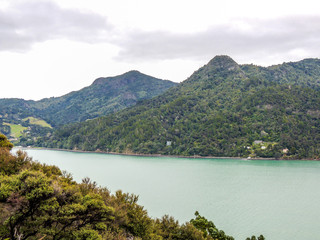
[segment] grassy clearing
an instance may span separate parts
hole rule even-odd
[[[9,134],[13,137],[18,138],[22,136],[23,131],[27,129],[27,127],[24,127],[20,125],[7,123],[2,123],[5,125],[6,125],[10,126],[11,130],[11,134]]]
[[[23,121],[28,121],[28,119],[30,124],[39,125],[43,127],[53,128],[52,127],[52,126],[45,121],[43,120],[32,117],[26,117],[28,118],[24,118]]]

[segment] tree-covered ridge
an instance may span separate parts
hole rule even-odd
[[[112,113],[133,105],[142,100],[151,98],[160,94],[177,84],[170,81],[158,79],[141,73],[137,71],[131,71],[115,77],[101,78],[96,79],[93,84],[78,91],[75,91],[60,97],[54,98],[48,98],[37,101],[28,101],[21,99],[0,99],[0,132],[10,135],[15,138],[10,124],[19,125],[28,128],[23,136],[19,138],[19,144],[28,145],[35,141],[37,137],[46,135],[52,131],[45,126],[51,126],[56,127],[68,123],[83,121]],[[38,122],[45,120],[47,125],[37,125],[30,121],[24,119],[37,119]]]
[[[32,116],[40,118],[45,120],[53,126],[57,126],[68,123],[82,121],[115,112],[132,105],[141,100],[151,98],[160,94],[176,84],[170,81],[158,79],[141,73],[137,71],[131,71],[115,77],[99,78],[95,80],[93,84],[78,91],[72,92],[60,97],[54,98],[48,98],[37,101],[28,101],[21,99],[0,99],[0,115],[10,117],[16,120]]]
[[[320,62],[316,59],[309,59],[296,63],[291,63],[265,68],[252,65],[239,65],[228,56],[217,56],[178,86],[153,99],[145,101],[135,106],[115,114],[74,125],[68,125],[61,128],[50,138],[38,141],[38,146],[53,147],[94,151],[97,150],[109,152],[155,154],[216,156],[290,158],[320,158],[320,120],[320,96],[319,92]]]
[[[99,187],[88,178],[83,179],[82,183],[76,183],[68,173],[62,172],[59,168],[35,162],[23,152],[19,151],[14,155],[10,153],[11,145],[4,135],[0,135],[0,239],[22,240],[27,239],[71,239],[75,240],[86,239],[96,240],[100,239],[117,240],[187,240],[233,240],[234,238],[227,235],[216,227],[213,223],[196,212],[196,217],[189,222],[180,225],[173,217],[165,216],[159,219],[153,219],[149,217],[146,210],[137,203],[139,197],[119,191],[112,195],[105,187]],[[262,235],[257,239],[264,240]]]
[[[141,73],[137,71],[131,71],[115,77],[99,78],[95,80],[93,84],[78,91],[73,92],[58,98],[52,98],[40,100],[34,104],[35,108],[39,109],[41,115],[43,119],[47,119],[54,126],[75,122],[83,121],[116,112],[127,107],[136,104],[139,100],[149,99],[162,93],[168,89],[176,85],[176,83],[166,80],[162,80]]]

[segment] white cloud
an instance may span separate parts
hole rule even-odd
[[[23,51],[28,50],[36,43],[42,42],[55,39],[66,39],[78,41],[94,43],[104,41],[112,38],[112,26],[106,21],[106,17],[91,12],[87,12],[75,9],[63,9],[53,2],[45,1],[36,1],[20,2],[11,4],[4,9],[0,10],[0,33],[1,37],[0,42],[0,50],[15,51]]]
[[[19,1],[18,4],[9,4],[5,11],[0,12],[0,50],[15,51],[21,51],[28,50],[36,43],[57,39],[64,39],[95,44],[103,42],[112,44],[121,49],[115,61],[148,61],[152,60],[189,59],[197,60],[210,58],[217,54],[227,54],[240,57],[246,55],[258,57],[262,54],[272,55],[276,54],[291,55],[298,49],[302,52],[320,52],[318,44],[320,36],[320,15],[299,15],[270,19],[263,19],[248,17],[231,18],[223,23],[209,22],[192,27],[192,21],[199,24],[199,19],[188,17],[194,5],[194,1],[187,1],[179,14],[175,12],[182,2],[178,1],[170,5],[168,15],[164,11],[169,5],[161,5],[159,1],[154,5],[144,2],[150,11],[142,12],[144,17],[149,16],[152,22],[151,14],[155,14],[158,21],[158,30],[150,30],[150,24],[142,29],[138,27],[119,30],[115,24],[107,22],[107,17],[93,12],[76,9],[64,8],[53,2],[45,1]],[[138,8],[133,2],[125,2],[129,5],[124,7],[123,15],[128,14],[127,18],[123,16],[124,20],[133,22],[132,26],[143,25],[141,21],[148,23],[149,19],[139,17],[133,18],[132,12]],[[184,25],[180,22],[186,21],[185,26],[190,26],[189,33],[185,28],[181,31],[172,31],[167,19],[172,20],[174,12],[180,17],[170,25]],[[200,2],[198,7],[203,10],[205,17],[200,14],[193,13],[197,18],[208,19],[208,8],[202,8]],[[212,4],[211,6],[225,9],[225,4]],[[164,18],[159,20],[160,16]]]
[[[20,97],[37,99],[48,96],[57,96],[88,85],[97,77],[105,77],[119,74],[134,69],[156,77],[177,81],[182,81],[217,54],[227,54],[240,63],[251,63],[263,65],[277,64],[286,61],[294,61],[309,57],[319,57],[320,19],[318,0],[290,1],[267,0],[263,1],[245,0],[241,1],[231,0],[222,1],[208,0],[160,0],[121,0],[115,1],[87,0],[0,0],[0,64],[2,68],[0,72],[0,80],[2,84],[2,97]]]
[[[254,56],[258,58],[261,54],[266,55],[280,54],[287,55],[292,55],[296,49],[300,49],[298,54],[315,51],[320,54],[320,46],[316,46],[320,39],[320,16],[298,16],[293,17],[289,16],[284,18],[269,20],[257,20],[255,21],[242,19],[241,21],[236,21],[232,24],[226,25],[212,26],[205,31],[193,33],[176,33],[161,31],[148,32],[144,31],[133,31],[128,34],[119,45],[122,49],[116,59],[127,61],[144,60],[149,61],[153,59],[159,60],[172,59],[181,59],[185,58],[192,59],[197,59],[210,58],[217,54],[221,54],[225,53],[238,56]]]

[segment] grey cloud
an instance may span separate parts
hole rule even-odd
[[[106,18],[97,14],[89,12],[85,12],[74,9],[64,9],[53,3],[48,1],[29,1],[20,4],[10,5],[6,10],[0,10],[0,50],[19,51],[23,51],[29,49],[34,43],[54,39],[59,39],[63,38],[76,41],[91,42],[104,41],[108,38],[111,38],[113,27],[107,23]]]
[[[114,26],[108,23],[106,17],[92,12],[86,12],[76,9],[64,9],[50,1],[31,0],[10,5],[6,10],[0,10],[0,51],[24,51],[30,49],[34,43],[55,39],[66,39],[91,43],[102,42],[107,42],[120,47],[120,51],[116,58],[121,61],[142,61],[172,59],[188,59],[199,60],[211,58],[218,54],[228,54],[232,56],[250,56],[254,58],[275,55],[285,55],[296,49],[308,52],[320,54],[320,16],[294,16],[271,20],[238,19],[230,24],[225,25],[213,26],[202,32],[192,33],[177,33],[162,31],[150,31],[138,30],[121,33],[117,32]],[[246,26],[246,28],[239,28],[239,26]]]
[[[307,51],[312,52],[316,51],[320,53],[320,23],[320,16],[293,16],[270,20],[248,20],[242,19],[238,21],[249,27],[244,29],[232,25],[218,26],[212,27],[202,32],[187,34],[164,32],[148,32],[140,31],[132,32],[119,43],[122,49],[116,59],[127,61],[136,60],[189,58],[198,59],[209,58],[217,54],[244,55],[248,55],[257,56],[263,54],[287,54],[291,51],[298,48]]]

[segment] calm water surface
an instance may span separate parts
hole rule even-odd
[[[263,234],[267,240],[315,240],[320,239],[320,162],[310,161],[277,161],[218,159],[192,159],[161,157],[143,157],[125,156],[90,153],[77,153],[60,151],[27,149],[28,154],[40,162],[58,166],[62,169],[71,173],[76,181],[80,181],[85,177],[89,177],[100,185],[106,187],[113,192],[119,189],[139,195],[139,203],[144,206],[152,217],[159,217],[169,213],[181,222],[190,220],[196,210],[209,219],[213,221],[218,228],[240,240],[252,235]]]

